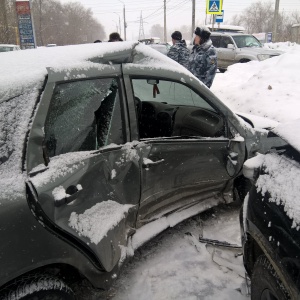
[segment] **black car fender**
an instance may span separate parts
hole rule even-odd
[[[265,237],[260,231],[255,224],[254,224],[247,218],[247,230],[244,234],[245,238],[243,245],[244,257],[244,261],[245,267],[250,276],[251,276],[254,264],[256,260],[260,255],[264,254],[268,259],[272,265],[278,276],[280,280],[281,280],[292,299],[300,299],[300,296],[297,288],[291,277],[284,266],[282,260],[271,246],[267,239]]]

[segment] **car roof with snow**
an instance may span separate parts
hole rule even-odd
[[[152,68],[162,68],[174,71],[180,69],[180,71],[193,76],[187,70],[165,56],[146,46],[137,42],[116,42],[114,43],[98,43],[78,45],[31,49],[24,51],[4,53],[0,58],[1,69],[0,70],[0,103],[15,96],[23,93],[27,90],[31,90],[37,88],[41,88],[47,72],[47,68],[51,68],[57,71],[67,70],[71,68],[82,68],[86,69],[104,64],[131,63],[152,66]]]

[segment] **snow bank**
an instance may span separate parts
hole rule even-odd
[[[300,105],[299,101],[300,89],[300,78],[299,74],[300,66],[300,45],[288,43],[283,45],[279,45],[277,49],[284,49],[286,53],[280,56],[274,57],[260,62],[254,61],[244,64],[235,64],[229,67],[227,72],[217,75],[211,89],[222,101],[234,111],[249,113],[263,117],[267,117],[278,122],[285,122],[300,118]]]

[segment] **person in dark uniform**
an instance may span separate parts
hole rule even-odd
[[[209,88],[210,88],[213,82],[217,69],[217,54],[216,50],[212,44],[210,37],[211,33],[208,28],[204,27],[197,27],[195,30],[194,46],[191,54],[189,60],[189,69],[191,73],[192,73]]]

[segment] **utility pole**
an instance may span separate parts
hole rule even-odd
[[[164,0],[164,41],[166,44],[167,40],[167,36],[166,23],[166,0]]]
[[[141,10],[140,21],[139,36],[138,40],[139,38],[139,40],[144,39],[145,39],[144,29],[143,24],[142,12]]]
[[[126,29],[127,25],[126,24],[125,9],[125,3],[121,0],[117,0],[123,4],[123,12],[124,26],[124,39],[126,42]]]
[[[279,0],[276,0],[275,7],[274,17],[273,24],[273,39],[272,37],[273,42],[277,42],[277,30],[278,22],[279,6]]]
[[[195,30],[195,0],[192,0],[192,22],[191,35],[193,39],[193,35]]]
[[[3,0],[2,5],[3,16],[4,20],[3,19],[4,23],[4,27],[3,25],[4,31],[4,35],[6,44],[7,43],[9,43],[9,30],[7,20],[6,4],[6,0]]]
[[[124,39],[126,42],[126,29],[127,25],[126,24],[125,9],[125,3],[123,6],[123,10],[124,24]]]
[[[121,20],[120,15],[116,12],[112,12],[117,15],[119,19],[119,31],[117,31],[121,34],[120,35],[122,34],[121,29],[122,31],[121,24]]]

